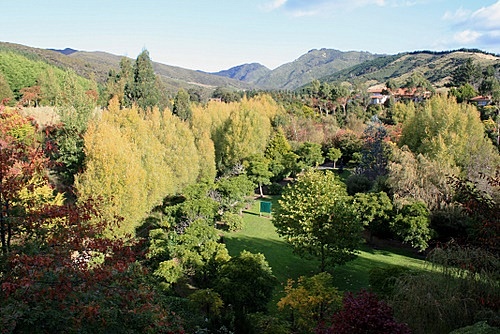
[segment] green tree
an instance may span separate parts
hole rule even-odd
[[[226,305],[231,305],[235,313],[234,318],[236,332],[241,332],[247,327],[246,322],[246,316],[247,314],[266,310],[276,284],[276,279],[263,254],[254,254],[247,251],[243,251],[237,256],[232,258],[222,266],[215,284],[215,289],[220,295]]]
[[[391,225],[391,228],[394,232],[403,242],[411,245],[412,247],[417,248],[421,251],[425,250],[428,246],[428,242],[432,235],[430,227],[429,229],[430,221],[430,213],[424,203],[420,202],[415,202],[413,203],[404,205],[398,212]]]
[[[458,103],[467,102],[478,94],[472,85],[466,83],[457,88],[453,88],[453,86],[450,90],[450,94],[456,97]]]
[[[467,58],[463,64],[459,66],[453,71],[452,76],[452,85],[456,87],[460,87],[461,85],[468,84],[474,86],[477,82],[477,81],[481,74],[479,65],[474,64],[474,60],[471,58]]]
[[[193,277],[198,284],[202,287],[208,287],[210,283],[215,279],[218,267],[230,259],[225,245],[219,242],[219,232],[212,226],[202,219],[197,219],[186,228],[182,234],[178,234],[174,232],[169,232],[166,236],[169,242],[167,252],[171,258],[165,262],[161,262],[155,272],[155,276],[162,277],[167,283],[175,283],[182,277]],[[182,273],[181,275],[172,275],[172,271]]]
[[[361,240],[362,223],[358,216],[350,198],[347,194],[344,184],[330,171],[325,172],[310,170],[299,176],[296,181],[285,188],[277,210],[273,218],[273,222],[279,235],[283,236],[287,242],[291,244],[296,252],[302,255],[309,254],[320,258],[320,271],[325,271],[327,265],[342,264],[352,259]]]
[[[377,193],[357,193],[354,197],[354,202],[364,226],[370,233],[370,241],[373,234],[379,232],[387,232],[389,229],[389,223],[393,207],[391,200],[385,192],[379,192]]]
[[[286,137],[282,128],[280,127],[276,130],[275,130],[268,143],[264,154],[267,159],[269,159],[269,168],[273,175],[273,180],[280,180],[289,175],[292,171],[287,164],[286,158],[292,151],[291,146]]]
[[[220,204],[220,210],[223,212],[227,211],[235,213],[241,213],[241,211],[248,201],[249,196],[253,195],[254,189],[254,183],[244,174],[233,176],[226,176],[218,179],[216,183],[216,196]]]
[[[333,147],[332,147],[328,150],[327,157],[327,158],[331,160],[333,163],[333,168],[336,168],[336,162],[341,158],[342,154],[341,150],[337,148]]]
[[[174,99],[173,109],[173,113],[178,116],[181,120],[185,121],[190,119],[192,115],[192,111],[191,109],[189,95],[184,89],[180,89],[176,95]]]
[[[271,183],[270,179],[272,174],[269,170],[269,161],[261,154],[254,154],[245,159],[244,164],[243,164],[249,177],[249,179],[253,181],[258,186],[261,199],[264,196],[262,186],[267,185]]]
[[[296,152],[299,157],[299,161],[300,161],[306,166],[316,167],[321,164],[324,163],[324,159],[320,144],[309,142],[305,142],[300,146]]]
[[[143,50],[137,57],[133,67],[133,80],[127,81],[124,88],[125,95],[124,98],[126,106],[132,106],[132,104],[137,104],[141,109],[146,110],[158,105],[160,98],[160,93],[158,90],[158,85],[157,78],[154,72],[148,50]]]
[[[9,84],[0,71],[0,102],[4,101],[6,99],[12,99],[14,96]]]

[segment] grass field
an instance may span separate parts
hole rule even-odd
[[[280,285],[283,286],[289,278],[296,279],[300,276],[310,276],[319,272],[319,262],[315,259],[304,259],[293,254],[291,247],[278,236],[270,218],[259,215],[259,201],[255,201],[251,209],[244,212],[245,227],[240,231],[225,234],[225,242],[231,256],[237,255],[243,250],[264,254]],[[424,261],[409,256],[396,250],[371,249],[367,246],[363,246],[361,251],[357,258],[345,265],[336,267],[332,272],[335,286],[342,291],[357,291],[363,288],[369,288],[368,276],[371,268],[396,265],[417,269],[423,269]],[[277,302],[282,294],[282,287],[276,290],[273,303]],[[273,202],[273,208],[277,205],[275,198],[269,198],[265,200]]]

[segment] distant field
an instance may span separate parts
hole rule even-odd
[[[288,278],[296,279],[300,276],[310,276],[318,273],[319,263],[316,259],[303,259],[292,253],[292,248],[278,236],[272,223],[269,218],[259,216],[259,203],[257,200],[250,210],[244,212],[245,227],[239,232],[226,233],[225,240],[227,247],[231,256],[235,256],[243,250],[247,250],[251,252],[264,254],[281,286],[285,285]],[[369,288],[368,273],[373,267],[383,267],[391,265],[397,265],[417,269],[423,269],[425,261],[407,256],[403,252],[375,249],[365,246],[356,259],[342,266],[335,268],[333,272],[334,284],[342,291],[357,291],[363,288]],[[282,294],[282,287],[276,291],[273,303],[277,302]],[[275,199],[267,199],[273,202],[273,207],[277,206]]]

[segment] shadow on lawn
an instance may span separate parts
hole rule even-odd
[[[266,258],[273,271],[273,273],[281,284],[285,284],[289,278],[296,280],[299,276],[311,276],[319,273],[319,261],[314,258],[304,258],[293,253],[292,247],[285,242],[280,240],[265,239],[243,235],[230,235],[226,237],[225,242],[231,256],[234,256],[245,250],[255,253],[262,253]],[[328,270],[333,276],[335,286],[342,291],[358,291],[361,289],[369,289],[369,274],[372,269],[376,268],[394,266],[403,266],[415,269],[415,264],[410,262],[413,258],[408,258],[408,264],[401,263],[402,256],[390,251],[380,250],[375,249],[371,251],[369,247],[364,244],[362,251],[371,255],[367,256],[361,252],[354,260],[350,261],[343,265],[337,266]]]

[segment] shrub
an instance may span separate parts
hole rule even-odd
[[[221,222],[225,225],[225,228],[229,231],[236,231],[242,229],[244,225],[243,217],[239,215],[228,211],[225,211],[221,218]]]
[[[399,323],[394,319],[391,307],[382,301],[378,300],[375,294],[365,291],[361,291],[355,296],[351,293],[347,293],[343,300],[343,308],[338,312],[333,315],[331,325],[326,328],[317,328],[317,334],[362,334],[367,333],[374,334],[384,334],[388,333],[395,334],[407,334],[411,333],[409,327],[405,324]]]
[[[358,174],[353,174],[348,177],[346,181],[347,190],[348,194],[352,196],[357,193],[363,193],[367,192],[371,190],[373,186],[373,182],[369,180],[366,176]]]
[[[281,195],[283,188],[283,186],[278,183],[272,183],[272,184],[268,186],[268,194],[271,195]]]

